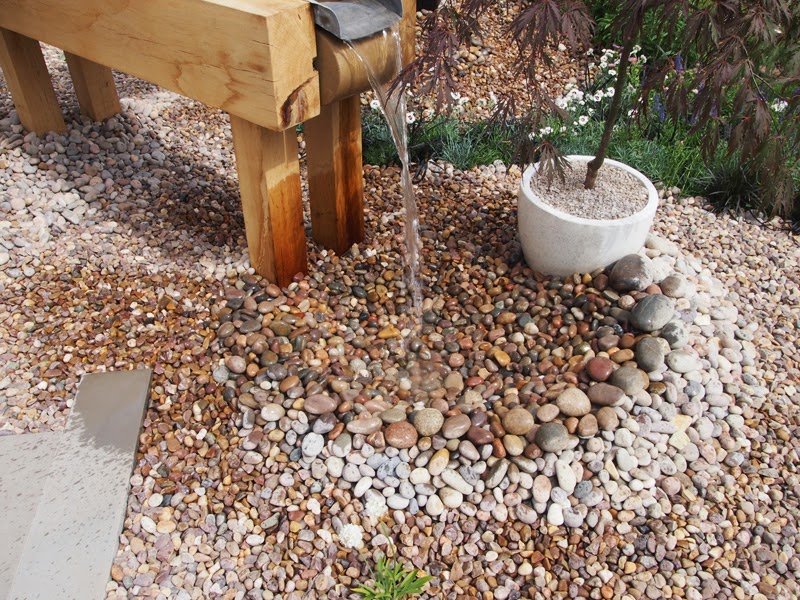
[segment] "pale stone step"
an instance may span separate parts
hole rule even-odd
[[[3,539],[16,540],[13,548],[0,556],[4,561],[0,574],[0,598],[11,600],[100,600],[104,597],[126,510],[130,479],[144,408],[147,401],[151,372],[145,370],[86,375],[81,382],[73,409],[64,432],[0,438],[0,508],[18,502],[27,505],[30,515],[22,515],[22,506],[8,510],[13,520],[4,517]],[[31,486],[24,486],[19,477],[28,477]],[[4,563],[17,561],[15,569]]]

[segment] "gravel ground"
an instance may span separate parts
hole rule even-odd
[[[226,119],[216,112],[126,77],[117,78],[125,113],[99,126],[73,121],[67,136],[24,137],[0,86],[0,187],[0,358],[6,367],[0,375],[0,432],[10,434],[61,427],[78,379],[86,371],[154,366],[155,377],[108,598],[338,598],[369,577],[369,555],[392,540],[401,556],[435,576],[422,597],[796,598],[799,560],[797,462],[800,256],[797,237],[744,220],[712,216],[697,200],[667,193],[645,255],[610,273],[548,283],[525,268],[514,232],[518,170],[493,166],[462,173],[440,164],[418,187],[423,242],[424,326],[416,329],[407,317],[403,279],[401,198],[397,169],[365,168],[368,241],[341,258],[309,245],[311,273],[282,291],[249,272]],[[47,56],[63,103],[73,103],[64,65],[52,50]]]

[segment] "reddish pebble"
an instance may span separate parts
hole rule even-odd
[[[586,369],[592,379],[599,382],[606,381],[613,372],[616,366],[611,360],[605,357],[594,357],[586,364]]]
[[[406,421],[401,421],[390,424],[384,431],[384,437],[387,444],[396,448],[403,449],[411,448],[416,444],[418,437],[417,431],[413,425]]]

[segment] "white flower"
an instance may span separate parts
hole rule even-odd
[[[567,131],[567,127],[566,126],[562,126],[560,129],[561,134],[562,133],[565,133]]]
[[[388,510],[387,504],[385,498],[380,495],[373,495],[366,501],[365,511],[368,516],[376,518],[382,517]]]
[[[342,545],[347,548],[356,548],[361,546],[363,542],[363,532],[362,528],[354,524],[347,524],[342,526],[339,532],[339,540]]]
[[[548,135],[552,133],[553,131],[552,127],[547,126],[539,130],[539,135],[543,137]]]
[[[407,112],[406,115],[406,119],[405,119],[407,124],[413,124],[416,120],[416,119],[415,115],[411,112]]]
[[[593,99],[596,101],[600,101],[603,99],[604,95],[602,91],[600,90],[593,95]]]
[[[788,105],[788,102],[783,100],[776,100],[771,106],[774,111],[777,112],[784,112]]]
[[[458,103],[461,105],[468,103],[470,101],[469,98],[465,97],[463,97],[458,100]]]
[[[595,111],[594,109],[590,108],[588,108],[587,111],[588,115],[594,115]]]
[[[458,100],[461,98],[461,94],[458,92],[451,92],[451,96],[453,100]]]
[[[587,56],[592,56],[594,53],[593,49],[591,47],[586,53]]]
[[[639,62],[644,63],[648,62],[647,61],[647,57],[645,55],[641,55],[639,58]]]
[[[634,45],[631,51],[631,54],[638,54],[641,50],[641,46],[637,45]]]
[[[616,69],[609,69],[608,72],[609,75],[612,76],[616,76],[617,74],[617,73]]]
[[[568,107],[568,101],[564,98],[559,97],[561,98],[556,99],[555,103],[558,108],[565,109]]]
[[[378,99],[374,99],[370,101],[370,108],[374,110],[380,110],[380,103]]]
[[[607,97],[613,97],[615,94],[615,89],[612,87],[608,87],[605,93],[606,98]]]
[[[579,116],[578,123],[582,126],[586,125],[589,121],[589,117],[585,115]]]

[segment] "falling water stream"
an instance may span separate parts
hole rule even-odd
[[[405,361],[410,383],[409,394],[418,401],[424,401],[428,392],[441,387],[443,375],[431,359],[430,352],[417,337],[421,331],[423,297],[420,280],[420,252],[419,219],[409,165],[406,94],[403,86],[392,87],[391,81],[382,84],[377,75],[377,66],[371,63],[371,58],[360,53],[357,47],[346,42],[365,67],[371,85],[390,130],[401,161],[401,184],[405,216],[404,231],[406,251],[406,283],[411,299],[409,328],[411,333],[405,344],[407,353]],[[401,46],[399,27],[396,25],[381,32],[388,47],[393,48],[396,57],[395,74],[401,71]]]
[[[400,158],[402,167],[401,180],[405,217],[405,235],[407,274],[407,286],[411,296],[412,330],[416,330],[421,324],[422,310],[422,293],[419,279],[420,253],[419,220],[412,180],[409,168],[407,117],[406,99],[403,86],[398,86],[392,90],[391,82],[381,83],[378,78],[376,65],[372,64],[371,57],[360,52],[357,46],[344,40],[365,67],[369,80],[390,130]],[[392,44],[396,58],[395,75],[401,71],[401,44],[398,25],[382,31],[387,47]]]

